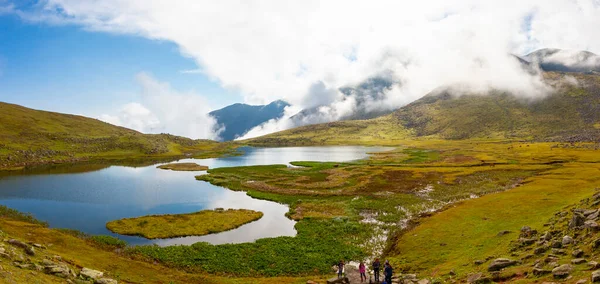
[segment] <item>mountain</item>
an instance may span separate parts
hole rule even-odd
[[[376,76],[367,79],[359,84],[338,88],[343,96],[341,99],[342,101],[351,99],[353,102],[353,110],[351,114],[341,116],[338,120],[356,120],[373,118],[388,114],[394,111],[394,109],[386,108],[386,92],[392,89],[397,83],[387,76]],[[304,109],[290,118],[296,125],[303,125],[321,123],[331,120],[329,113],[324,114],[320,109],[323,105],[313,107]]]
[[[94,119],[81,116],[36,110],[31,109],[17,105],[0,102],[0,169],[17,168],[30,165],[96,159],[129,159],[188,156],[214,156],[223,151],[230,146],[207,140],[197,140],[166,134],[143,134],[133,130],[116,126]]]
[[[283,116],[285,107],[290,106],[286,101],[278,100],[266,105],[250,105],[238,103],[231,105],[221,109],[210,112],[209,114],[217,120],[217,129],[224,128],[224,130],[219,134],[223,141],[230,141],[247,133],[248,131],[257,126],[272,119],[280,118]]]
[[[346,121],[306,126],[252,139],[246,142],[253,145],[300,145],[323,144],[398,144],[403,140],[420,137],[447,139],[491,138],[496,139],[529,139],[549,141],[600,141],[600,76],[594,74],[547,72],[543,74],[546,81],[554,87],[555,91],[542,98],[525,98],[501,91],[493,91],[486,94],[457,93],[450,88],[441,88],[408,105],[388,115],[368,120]]]
[[[545,48],[535,51],[525,56],[525,59],[535,64],[538,64],[542,70],[547,71],[572,72],[600,72],[600,56],[588,51],[565,50]]]

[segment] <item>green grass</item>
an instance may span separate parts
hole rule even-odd
[[[151,215],[133,218],[126,218],[107,222],[106,227],[112,232],[125,235],[132,235],[141,236],[149,239],[182,237],[187,236],[199,236],[221,232],[233,229],[262,218],[264,213],[245,209],[217,209],[213,210],[204,210],[192,213],[182,214]]]
[[[29,223],[41,225],[47,228],[48,224],[48,223],[44,221],[41,221],[37,219],[30,214],[28,213],[24,213],[8,207],[1,205],[0,206],[0,218],[4,218],[14,220],[16,220]]]
[[[296,228],[299,234],[295,237],[284,237],[261,239],[253,243],[218,245],[213,245],[206,243],[199,243],[189,246],[171,246],[167,247],[151,246],[142,246],[131,248],[131,253],[138,253],[171,266],[182,268],[192,271],[198,270],[220,275],[224,274],[242,276],[251,276],[310,275],[328,273],[333,265],[341,259],[360,259],[366,257],[365,252],[357,247],[357,242],[364,239],[366,227],[357,222],[344,219],[312,219],[308,218],[303,222],[297,223]]]

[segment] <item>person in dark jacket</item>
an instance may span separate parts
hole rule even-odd
[[[393,269],[391,265],[390,266],[389,261],[386,260],[385,264],[384,273],[385,279],[387,283],[391,283],[392,276],[393,274]]]
[[[375,283],[379,283],[380,267],[380,262],[378,258],[377,257],[373,263],[372,262],[372,266],[374,273]]]
[[[345,265],[343,260],[340,260],[339,264],[338,262],[338,278],[342,278],[344,273],[344,267]]]

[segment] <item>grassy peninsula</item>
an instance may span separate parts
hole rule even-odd
[[[263,216],[262,212],[244,209],[216,209],[214,210],[204,210],[197,212],[186,214],[176,214],[152,215],[133,218],[126,218],[112,221],[107,223],[106,227],[111,231],[120,234],[141,236],[149,239],[182,237],[187,236],[199,236],[221,232],[234,229],[248,223],[258,220]]]
[[[199,165],[195,163],[172,163],[168,164],[157,166],[157,168],[162,169],[177,171],[203,171],[208,170],[208,167],[206,166]]]

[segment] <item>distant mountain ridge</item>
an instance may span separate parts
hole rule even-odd
[[[224,128],[219,135],[223,141],[230,141],[242,136],[253,128],[262,124],[272,119],[277,119],[283,117],[285,108],[290,105],[286,102],[281,100],[277,100],[267,105],[252,105],[237,103],[209,113],[209,115],[215,118],[217,122],[216,130]]]
[[[525,56],[524,59],[534,64],[539,65],[542,70],[547,71],[570,72],[600,72],[600,56],[588,51],[564,50],[560,49],[546,48],[537,50]]]
[[[391,114],[368,120],[344,121],[305,126],[255,138],[247,141],[250,145],[271,146],[353,144],[397,144],[408,139],[427,137],[439,139],[521,139],[543,141],[577,142],[581,141],[600,142],[600,74],[591,73],[575,73],[543,72],[544,79],[556,89],[544,98],[528,99],[497,90],[484,94],[453,92],[446,88],[441,88],[399,109]]]

